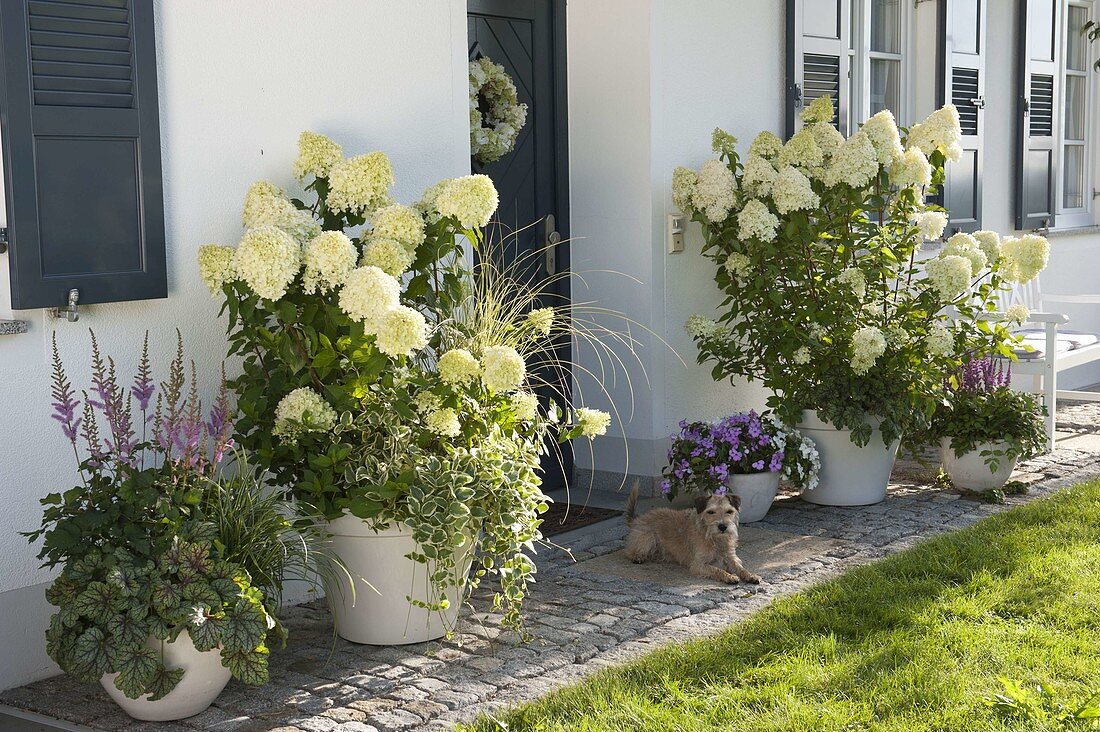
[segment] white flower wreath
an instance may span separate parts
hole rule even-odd
[[[472,158],[481,165],[496,161],[513,150],[518,134],[526,122],[527,106],[518,102],[517,90],[513,81],[502,66],[493,62],[488,57],[481,57],[469,63],[469,92]]]

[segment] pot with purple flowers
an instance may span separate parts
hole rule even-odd
[[[777,494],[781,479],[786,479],[801,489],[811,489],[817,485],[820,462],[813,442],[771,415],[750,411],[734,414],[716,422],[680,422],[680,433],[672,436],[673,442],[668,454],[669,462],[660,484],[661,492],[673,501],[681,492],[689,496],[730,493],[741,497],[740,522],[749,523],[763,519]]]

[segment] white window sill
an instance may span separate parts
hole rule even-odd
[[[1046,234],[1047,238],[1054,238],[1081,235],[1096,234],[1100,234],[1100,225],[1087,225],[1082,226],[1050,229]]]

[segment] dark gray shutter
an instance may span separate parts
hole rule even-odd
[[[1018,229],[1034,229],[1055,226],[1054,192],[1058,173],[1057,126],[1059,104],[1058,99],[1058,30],[1061,20],[1061,0],[1020,0],[1018,71],[1016,225]]]
[[[850,0],[787,0],[786,23],[786,132],[788,137],[794,134],[801,126],[799,115],[803,108],[819,97],[827,94],[833,97],[837,110],[833,123],[846,135],[850,129],[849,90]]]
[[[962,132],[961,145],[963,149],[961,160],[947,163],[943,196],[944,206],[949,212],[948,231],[975,231],[981,229],[982,170],[985,92],[986,0],[943,0],[939,6],[940,29],[939,102],[954,104],[959,113]]]
[[[10,248],[12,307],[19,309],[65,305],[70,289],[78,289],[80,304],[166,297],[167,292],[153,0],[1,0],[0,5],[0,40],[4,53],[0,100]]]

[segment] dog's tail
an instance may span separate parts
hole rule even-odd
[[[626,502],[625,509],[625,518],[628,526],[632,526],[636,518],[636,507],[639,489],[638,483],[636,482],[633,487],[631,492]]]

